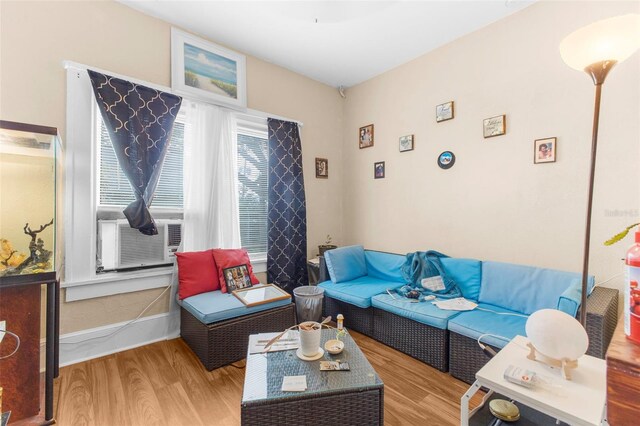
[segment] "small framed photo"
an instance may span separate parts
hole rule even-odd
[[[240,289],[248,288],[252,287],[252,285],[249,273],[247,264],[244,264],[223,269],[223,274],[228,291],[229,292]]]
[[[450,101],[445,103],[437,105],[436,108],[436,122],[440,122],[450,120],[454,118],[454,101]]]
[[[382,162],[378,162],[374,163],[374,178],[377,179],[385,178],[385,163],[383,160]]]
[[[374,125],[370,124],[359,129],[359,149],[371,147],[374,145]]]
[[[494,117],[483,120],[483,134],[484,138],[489,138],[506,134],[506,115],[502,115]]]
[[[328,159],[322,158],[315,158],[316,179],[317,178],[322,178],[327,179],[328,177]]]
[[[414,149],[414,135],[407,135],[399,138],[399,151],[402,152],[410,151]]]
[[[246,109],[246,59],[244,55],[215,44],[175,28],[171,28],[171,86],[174,92],[187,97],[239,109]]]
[[[550,138],[540,139],[534,141],[534,164],[545,163],[551,163],[556,161],[556,153],[557,139],[554,137]]]

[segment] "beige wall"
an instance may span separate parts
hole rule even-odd
[[[344,116],[343,181],[344,243],[360,243],[370,248],[398,252],[435,249],[454,256],[512,262],[581,272],[594,89],[589,77],[564,65],[557,48],[563,37],[581,26],[603,18],[640,11],[640,2],[542,2],[348,90]],[[622,272],[621,259],[631,240],[606,249],[601,242],[639,218],[640,54],[636,54],[612,72],[604,86],[593,216],[591,271],[600,281]],[[558,137],[557,163],[533,165],[533,140],[547,137]],[[506,113],[507,135],[483,140],[482,119]],[[375,147],[359,150],[357,142],[358,127],[375,123]],[[435,105],[451,100],[455,101],[455,120],[435,123]],[[435,164],[439,152],[453,150],[458,160],[451,170],[442,170]],[[398,153],[398,137],[415,133],[415,151]],[[373,180],[373,162],[386,161],[386,179]],[[609,284],[619,287],[623,281],[620,277]],[[617,209],[636,213],[607,214]]]
[[[4,119],[59,127],[64,141],[65,115],[65,72],[62,66],[62,60],[70,60],[157,84],[170,86],[170,25],[111,1],[81,2],[17,2],[1,1],[0,9],[0,117]],[[342,128],[341,120],[343,102],[335,89],[255,58],[247,57],[248,105],[252,108],[302,121],[304,125],[302,132],[307,203],[309,254],[314,254],[327,233],[332,233],[340,243],[341,227],[341,173],[340,168]],[[70,303],[62,305],[61,332],[66,333],[135,318],[162,290],[148,291]],[[330,159],[331,175],[328,180],[315,179],[314,160],[316,156]],[[166,311],[169,300],[165,298],[146,315]]]

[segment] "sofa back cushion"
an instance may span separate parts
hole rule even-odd
[[[572,284],[575,280],[581,278],[581,274],[569,272],[519,265],[488,261],[482,263],[482,274],[479,302],[492,304],[529,315],[538,310],[548,308],[557,309],[559,298]],[[589,287],[593,287],[593,277],[589,277]]]
[[[440,260],[447,275],[455,281],[465,298],[476,301],[479,299],[481,285],[482,271],[482,262],[474,259],[450,258],[441,258]]]
[[[365,258],[367,274],[372,277],[393,282],[403,283],[405,282],[401,272],[401,267],[404,263],[406,259],[405,255],[396,254],[370,250],[365,250]]]
[[[360,245],[348,246],[330,250],[324,253],[326,263],[332,282],[336,283],[348,281],[367,275],[367,271],[364,248]]]

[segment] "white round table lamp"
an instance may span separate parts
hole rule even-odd
[[[587,352],[589,341],[587,332],[577,320],[564,312],[554,309],[544,309],[535,312],[528,318],[525,328],[529,343],[530,352],[528,358],[556,367],[560,367],[564,378],[570,380],[570,369],[577,367],[577,359]]]

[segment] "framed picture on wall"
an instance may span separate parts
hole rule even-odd
[[[503,135],[506,133],[506,115],[502,115],[494,117],[483,120],[483,134],[484,138],[488,138]]]
[[[436,106],[436,122],[440,122],[450,120],[454,118],[454,101],[450,101]]]
[[[550,138],[540,139],[534,141],[534,164],[545,163],[551,163],[556,161],[556,152],[557,140],[554,136]]]
[[[385,178],[385,163],[383,160],[382,162],[378,162],[374,163],[374,178],[377,179]]]
[[[374,145],[374,125],[370,124],[359,129],[359,148],[361,149],[371,147]]]
[[[328,178],[328,159],[320,158],[315,158],[316,178]]]
[[[172,27],[171,32],[171,84],[173,91],[184,96],[198,99],[205,102],[241,109],[246,109],[246,60],[245,56]]]
[[[402,152],[410,151],[414,149],[414,135],[407,135],[399,138],[399,151]]]

